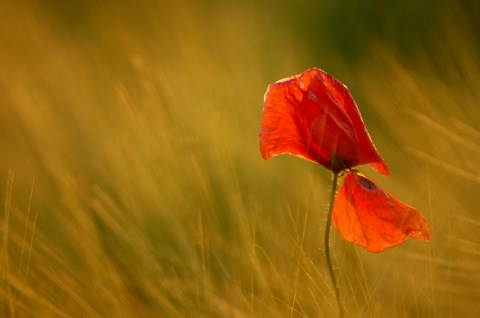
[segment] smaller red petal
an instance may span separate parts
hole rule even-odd
[[[404,242],[408,236],[422,240],[429,241],[431,236],[431,231],[425,217],[418,210],[399,201],[381,189],[367,178],[356,173],[349,173],[345,178],[344,182],[337,195],[333,211],[333,221],[341,236],[347,240],[363,247],[369,252],[380,252],[387,248],[396,246]]]

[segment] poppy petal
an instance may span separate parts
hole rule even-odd
[[[333,221],[341,236],[345,239],[362,247],[371,252],[380,252],[387,248],[396,246],[404,242],[408,236],[429,242],[431,235],[431,230],[424,216],[417,210],[399,201],[381,189],[367,178],[356,173],[349,173],[345,178],[344,182],[337,195],[333,211]]]
[[[388,175],[387,166],[375,147],[366,129],[357,106],[346,86],[326,72],[313,68],[303,73],[280,81],[269,86],[265,95],[260,137],[260,149],[264,159],[281,154],[292,154],[320,164],[335,172],[352,168],[360,164],[371,164],[373,168],[384,175]]]

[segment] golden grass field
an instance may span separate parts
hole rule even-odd
[[[478,317],[480,313],[480,175],[477,167],[480,150],[480,40],[480,9],[476,2],[435,1],[382,3],[318,1],[110,1],[19,1],[0,1],[0,179],[4,204],[0,212],[0,317],[336,317],[337,307],[325,261],[323,239],[331,175],[325,168],[291,156],[280,156],[264,162],[259,151],[259,130],[266,85],[312,67],[322,68],[346,84],[357,102],[374,143],[389,166],[390,177],[383,177],[364,165],[358,169],[391,194],[425,213],[434,234],[430,243],[414,240],[379,254],[371,254],[344,241],[333,228],[331,249],[347,317]]]

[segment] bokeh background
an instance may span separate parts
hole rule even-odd
[[[333,259],[348,317],[477,317],[480,313],[480,175],[477,168],[480,149],[479,111],[480,91],[480,7],[476,1],[205,1],[183,0],[141,1],[1,1],[0,9],[0,175],[3,204],[0,215],[0,317],[332,317],[338,313],[325,261],[323,237],[331,177],[327,169],[292,156],[281,156],[265,161],[260,156],[258,138],[264,95],[268,84],[315,66],[324,69],[347,85],[357,102],[371,136],[389,166],[391,177],[382,177],[366,166],[359,170],[396,197],[424,212],[434,232],[430,243],[414,240],[376,255],[343,241],[334,228],[331,233]]]

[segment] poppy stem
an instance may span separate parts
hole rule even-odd
[[[334,172],[333,175],[331,194],[329,207],[327,219],[325,233],[325,250],[327,263],[334,290],[339,311],[339,316],[344,318],[343,307],[341,301],[340,294],[334,272],[332,264],[330,255],[329,238],[331,223],[333,207],[336,194],[337,183],[338,177],[339,172]]]

